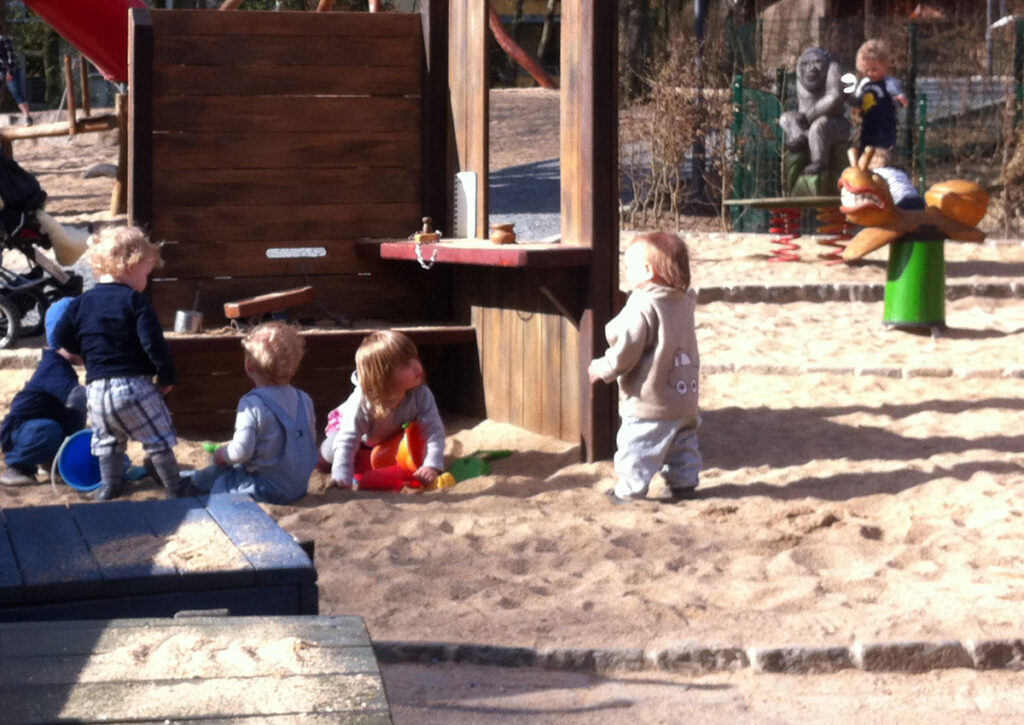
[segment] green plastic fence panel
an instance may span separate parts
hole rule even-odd
[[[744,199],[777,197],[781,195],[781,160],[782,134],[779,122],[781,107],[778,99],[770,93],[745,87],[740,76],[733,84],[734,105],[733,141],[737,159],[733,182],[732,199]],[[732,207],[732,222],[734,230],[763,232],[767,231],[769,211],[744,207]]]

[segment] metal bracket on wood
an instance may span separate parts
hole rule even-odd
[[[546,285],[539,285],[538,290],[552,305],[558,313],[572,322],[578,330],[583,313],[582,309],[574,311],[560,298],[556,292]],[[580,306],[579,301],[576,306]]]

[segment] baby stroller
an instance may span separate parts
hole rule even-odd
[[[46,310],[53,301],[62,297],[81,294],[84,282],[80,275],[64,270],[61,265],[72,265],[84,250],[86,244],[73,242],[60,224],[42,210],[47,195],[34,176],[19,166],[15,161],[0,154],[0,238],[3,250],[16,250],[24,256],[27,270],[15,272],[7,266],[9,257],[5,255],[0,266],[0,349],[12,348],[19,338],[42,335]],[[53,250],[53,257],[46,254]]]

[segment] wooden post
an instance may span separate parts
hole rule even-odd
[[[129,12],[129,104],[128,145],[129,166],[128,191],[128,222],[146,229],[150,229],[153,214],[152,153],[153,113],[152,105],[153,39],[152,17],[149,8],[132,8]]]
[[[83,114],[87,117],[91,115],[91,110],[90,87],[88,76],[88,62],[83,55],[79,57],[80,84],[82,99],[82,106]]]
[[[592,253],[588,277],[587,306],[580,323],[579,377],[582,388],[580,427],[587,461],[608,458],[614,453],[615,422],[618,418],[614,385],[588,383],[587,365],[605,349],[604,326],[613,314],[613,301],[618,285],[619,253],[617,107],[617,12],[613,1],[610,8],[593,0],[562,0],[561,63],[561,218],[563,243],[590,246]]]
[[[75,135],[77,132],[77,113],[75,95],[74,79],[70,55],[64,57],[64,74],[66,90],[66,95],[69,123],[69,127],[68,131],[69,135]]]
[[[126,214],[127,208],[127,194],[128,142],[127,98],[125,94],[117,94],[115,100],[115,114],[117,119],[119,154],[118,153],[117,175],[111,195],[110,213],[114,215]]]
[[[479,239],[487,236],[489,157],[488,159],[489,77],[487,3],[479,0],[450,0],[449,82],[454,133],[455,152],[457,156],[457,171],[472,171],[477,173],[477,221],[475,235]],[[451,188],[453,174],[445,183]]]
[[[453,219],[449,220],[448,211],[452,184],[448,161],[450,127],[448,82],[449,0],[421,0],[420,9],[424,48],[424,71],[421,118],[422,122],[421,149],[422,160],[421,175],[421,215],[432,217],[435,227],[451,234]]]

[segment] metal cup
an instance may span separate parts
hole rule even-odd
[[[197,333],[202,331],[202,314],[196,311],[186,310],[177,310],[175,316],[174,331],[178,333]]]

